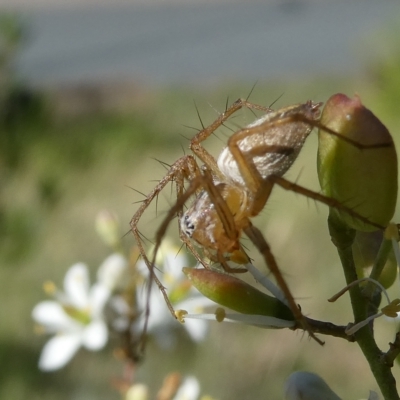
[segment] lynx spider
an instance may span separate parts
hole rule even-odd
[[[143,259],[150,271],[150,285],[153,279],[161,291],[172,315],[176,318],[175,312],[169,301],[164,287],[154,272],[155,258],[168,226],[172,219],[178,216],[180,238],[197,260],[206,268],[210,267],[193,244],[194,240],[209,260],[220,263],[227,272],[245,272],[245,269],[233,270],[227,264],[228,259],[245,265],[249,260],[239,241],[242,230],[262,255],[267,265],[285,296],[293,314],[300,327],[307,331],[318,343],[323,344],[309,328],[285,281],[267,242],[259,229],[252,224],[250,219],[259,214],[266,204],[275,184],[283,188],[303,195],[346,212],[355,218],[383,229],[339,202],[291,182],[282,177],[294,162],[313,128],[318,127],[360,149],[370,148],[375,146],[365,146],[344,137],[319,123],[320,108],[322,104],[309,101],[275,110],[240,99],[225,109],[212,124],[198,132],[191,141],[189,147],[193,154],[183,156],[172,164],[167,173],[147,196],[131,220],[130,225]],[[141,235],[138,229],[138,223],[147,208],[169,182],[175,182],[177,199],[175,204],[170,210],[156,233],[154,253],[151,260],[146,254]],[[222,125],[236,112],[243,107],[253,110],[263,111],[265,114],[246,127],[238,130],[229,137],[227,145],[216,159],[201,145],[216,129]],[[191,196],[195,197],[193,204],[183,213],[183,207]],[[150,311],[148,305],[145,312],[146,322]],[[185,191],[184,182],[189,181],[189,186]],[[196,157],[203,163],[200,167],[195,158]]]

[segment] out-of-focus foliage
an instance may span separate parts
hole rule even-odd
[[[400,73],[399,69],[400,61],[400,52],[398,46],[393,44],[393,50],[389,58],[385,60],[385,62],[377,64],[371,68],[371,75],[373,79],[374,87],[378,96],[379,103],[378,107],[386,114],[394,117],[399,115],[398,106],[400,103]]]
[[[14,71],[14,59],[27,37],[26,28],[21,18],[14,14],[0,13],[0,134],[0,144],[1,166],[10,169],[16,168],[21,161],[21,157],[23,153],[23,148],[29,145],[37,131],[31,128],[41,119],[43,112],[43,107],[40,94],[35,92],[31,89],[20,82]]]
[[[151,114],[132,111],[129,115],[117,112],[113,113],[102,113],[96,112],[71,119],[53,112],[53,99],[46,93],[33,90],[17,77],[14,67],[14,58],[26,40],[27,29],[22,20],[16,14],[0,14],[0,192],[0,261],[7,265],[11,265],[24,259],[34,247],[41,246],[40,237],[41,230],[45,224],[50,212],[56,208],[68,189],[67,179],[70,174],[77,176],[82,172],[95,167],[97,163],[120,162],[135,157],[157,139],[158,145],[168,148],[178,142],[179,137],[171,138],[164,135],[153,123]],[[21,177],[28,171],[32,172],[28,182],[23,183]]]

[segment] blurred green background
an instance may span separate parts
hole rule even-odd
[[[174,85],[159,87],[128,84],[122,87],[100,83],[97,89],[88,92],[84,85],[73,88],[32,88],[17,76],[12,64],[25,35],[16,15],[3,14],[1,18],[0,91],[0,297],[1,310],[0,337],[0,399],[117,399],[122,398],[111,382],[123,374],[123,363],[113,356],[113,349],[119,342],[113,337],[107,348],[96,354],[82,349],[67,367],[55,373],[41,373],[36,364],[46,338],[34,334],[30,313],[34,305],[45,298],[41,285],[50,278],[60,286],[64,275],[69,266],[78,261],[87,262],[93,273],[109,252],[95,233],[94,222],[97,213],[105,208],[116,212],[125,231],[141,197],[133,188],[147,194],[166,171],[155,159],[170,163],[182,156],[194,131],[186,126],[201,128],[194,101],[204,124],[212,123],[218,110],[223,110],[228,96],[231,101],[248,95],[255,81],[236,81],[231,79],[207,86]],[[166,374],[172,371],[196,375],[202,384],[202,391],[219,399],[281,399],[284,379],[294,370],[301,369],[319,373],[341,397],[348,399],[366,397],[369,389],[378,390],[366,362],[355,344],[328,337],[323,348],[299,332],[263,330],[251,327],[214,323],[206,341],[196,347],[182,332],[178,348],[166,352],[150,342],[144,362],[137,371],[135,380],[148,384],[154,394]],[[294,294],[306,315],[340,324],[351,322],[351,315],[347,297],[329,305],[326,299],[344,286],[344,279],[326,227],[327,208],[299,196],[276,189],[266,208],[255,222],[265,234]],[[260,77],[250,98],[252,102],[268,105],[277,100],[275,108],[307,100],[324,101],[333,93],[359,94],[364,102],[389,128],[398,147],[400,143],[400,47],[391,27],[374,35],[373,45],[387,47],[386,56],[366,66],[359,77],[318,76],[267,81]],[[301,155],[287,177],[313,190],[319,190],[316,174],[316,135],[311,135]],[[163,213],[174,200],[167,189],[160,199],[158,218],[151,208],[143,220],[143,231],[149,238],[154,235]],[[377,322],[377,335],[384,350],[393,338],[394,326],[383,320]],[[229,131],[224,130],[207,143],[213,154],[218,154]],[[242,125],[251,120],[251,114],[241,111],[234,124]],[[111,100],[128,91],[130,95],[116,105]],[[133,244],[133,238],[129,234],[123,238],[127,248]],[[399,367],[395,366],[395,377],[400,378]],[[176,237],[176,225],[169,232]]]

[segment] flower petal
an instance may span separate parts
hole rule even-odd
[[[94,351],[99,350],[103,348],[107,342],[108,338],[108,332],[107,327],[104,321],[98,320],[99,321],[94,321],[87,326],[84,330],[83,334],[82,341],[83,346],[89,350]]]
[[[243,324],[256,326],[261,328],[272,329],[289,328],[295,326],[295,321],[289,321],[273,317],[261,315],[255,315],[235,313],[224,314],[223,322],[241,323]],[[185,323],[189,319],[218,321],[215,313],[211,314],[206,313],[204,314],[186,314],[183,316]]]
[[[183,277],[181,272],[183,267],[187,267],[189,263],[187,257],[183,251],[180,251],[179,247],[175,246],[172,242],[168,240],[164,240],[161,245],[158,251],[155,263],[159,271],[165,272],[160,277],[161,281],[165,284],[164,279],[170,280],[170,283]],[[144,276],[147,277],[149,273],[148,269],[146,265],[143,260],[139,260],[139,261],[136,265],[137,270]],[[167,271],[167,276],[164,275]],[[153,249],[150,254],[152,254]]]
[[[178,391],[173,399],[174,400],[197,400],[200,394],[200,385],[197,379],[193,376],[188,376],[183,382],[181,386],[179,387]]]
[[[214,306],[215,307],[219,305],[207,298],[203,296],[198,296],[196,293],[194,296],[187,299],[181,302],[176,305],[176,309],[182,309],[190,313],[200,313],[204,312],[204,309],[208,307]],[[208,324],[206,321],[191,319],[189,320],[185,320],[183,326],[187,331],[189,335],[193,341],[198,342],[204,340],[208,332]]]
[[[111,322],[112,328],[118,332],[125,331],[129,329],[130,321],[130,308],[127,302],[121,295],[115,295],[110,299],[109,304],[111,309],[115,315]]]
[[[149,391],[147,387],[143,384],[133,384],[127,391],[125,395],[124,400],[148,400],[149,398]]]
[[[163,258],[163,271],[168,273],[171,277],[171,279],[176,280],[180,280],[184,278],[182,274],[182,268],[187,267],[189,263],[188,259],[184,253],[177,247],[173,246],[168,246],[160,249],[160,254]]]
[[[74,306],[79,309],[84,309],[88,307],[89,278],[88,269],[85,263],[76,263],[68,270],[64,279],[64,289],[67,296],[72,306]]]
[[[128,263],[127,259],[123,255],[119,253],[115,253],[107,257],[100,266],[97,273],[98,282],[107,287],[112,291],[116,289],[120,285],[124,275],[127,269]]]
[[[127,316],[130,312],[130,308],[127,302],[122,296],[118,295],[114,295],[110,300],[109,304],[112,309],[113,310],[118,314]]]
[[[109,299],[111,294],[109,288],[99,283],[95,283],[92,287],[89,295],[90,299],[89,301],[90,311],[92,318],[97,319],[102,316],[103,310],[105,305]]]
[[[39,369],[46,371],[51,371],[59,369],[65,366],[72,358],[79,348],[81,344],[81,336],[79,332],[74,334],[58,335],[49,340],[44,347],[41,354],[39,361]]]
[[[152,290],[150,297],[150,313],[148,323],[148,331],[152,333],[156,330],[161,330],[168,329],[167,326],[169,326],[176,322],[171,316],[170,312],[164,301],[160,301],[160,294]]]
[[[275,297],[283,303],[287,305],[288,305],[288,302],[280,288],[279,288],[264,274],[263,274],[256,268],[250,263],[249,263],[245,266],[255,279],[258,282],[263,286]]]
[[[202,320],[198,320],[192,319],[190,320],[185,320],[184,327],[190,336],[192,340],[196,342],[200,342],[205,339],[206,336],[208,332],[208,325],[209,325],[206,321]]]
[[[58,303],[54,301],[44,301],[37,304],[32,311],[32,317],[35,321],[43,326],[47,330],[45,331],[54,333],[58,332],[69,332],[76,331],[80,329],[80,325],[66,314],[62,306]]]
[[[191,313],[198,312],[198,313],[203,312],[207,308],[213,307],[217,307],[219,305],[205,296],[201,295],[196,291],[194,290],[190,293],[190,297],[176,304],[175,308],[179,309],[183,309]]]

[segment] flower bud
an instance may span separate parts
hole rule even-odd
[[[334,198],[345,206],[376,224],[386,226],[393,216],[397,198],[397,157],[392,138],[388,130],[372,112],[363,106],[358,95],[351,99],[342,94],[335,94],[326,103],[321,116],[321,125],[326,127],[333,131],[338,133],[338,137],[320,128],[319,133],[318,166],[319,181],[323,192],[326,196]],[[361,221],[345,212],[331,209],[348,226],[359,231],[375,231],[377,227]],[[352,143],[358,143],[359,147]]]
[[[183,268],[183,271],[192,283],[203,295],[221,305],[243,314],[270,316],[289,321],[293,321],[294,317],[289,308],[279,300],[260,291],[248,284],[230,275],[206,269]]]
[[[148,400],[149,398],[148,387],[143,384],[133,384],[127,391],[125,395],[125,400]]]
[[[114,249],[119,247],[121,239],[121,234],[119,228],[119,224],[117,216],[111,211],[107,210],[103,210],[99,212],[96,218],[95,225],[97,233],[104,242],[107,245]]]

